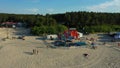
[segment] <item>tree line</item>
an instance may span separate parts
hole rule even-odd
[[[0,23],[8,21],[18,22],[22,22],[27,24],[27,27],[29,27],[35,30],[35,28],[38,29],[37,27],[42,27],[48,29],[49,26],[52,30],[53,28],[51,27],[53,26],[55,30],[56,29],[58,29],[56,27],[56,26],[59,27],[56,25],[63,25],[67,27],[68,28],[74,27],[78,29],[80,31],[96,32],[102,32],[115,31],[119,31],[120,29],[119,27],[120,23],[119,24],[120,17],[120,13],[108,13],[94,12],[90,12],[80,11],[78,12],[68,12],[60,14],[48,14],[44,15],[36,14],[37,15],[29,14],[30,15],[24,14],[9,14],[1,13],[0,16]],[[52,34],[53,33],[56,33],[58,31],[56,30],[57,31],[53,30]],[[50,33],[52,32],[49,31],[45,31],[46,33]],[[37,32],[42,32],[40,31],[39,31]]]
[[[26,24],[27,24],[26,28],[31,28],[31,33],[35,35],[50,34],[61,33],[68,29],[66,26],[61,24],[57,23],[55,19],[53,18],[48,14],[44,16],[45,15],[36,14],[38,15],[32,15],[18,14],[0,14],[0,24],[2,24],[4,22],[20,22]]]
[[[81,30],[85,32],[86,31],[91,33],[92,31],[92,33],[95,32],[105,32],[116,31],[120,31],[120,21],[119,23],[120,17],[120,13],[108,13],[94,12],[90,12],[81,11],[77,12],[67,12],[63,14],[55,14],[51,16],[56,20],[56,21],[65,25],[68,27],[74,27],[78,29],[80,32]]]

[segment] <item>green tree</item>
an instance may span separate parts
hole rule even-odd
[[[57,26],[56,25],[57,33],[62,33],[66,30],[68,30],[68,28],[66,26],[59,24]]]

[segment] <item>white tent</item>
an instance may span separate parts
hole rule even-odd
[[[115,35],[114,37],[115,39],[119,39],[120,37],[120,35]]]
[[[77,37],[79,38],[83,37],[83,33],[78,32],[79,36]]]
[[[55,34],[50,34],[52,35],[47,35],[47,39],[52,39],[50,38],[56,39],[59,37]]]
[[[113,37],[116,39],[120,39],[120,32],[117,32],[115,36]]]

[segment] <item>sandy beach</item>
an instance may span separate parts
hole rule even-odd
[[[42,40],[40,36],[27,36],[26,35],[25,40],[19,39],[6,39],[6,41],[1,41],[3,40],[1,39],[6,37],[6,29],[4,28],[0,28],[0,68],[120,68],[120,47],[117,46],[117,43],[119,42],[109,42],[110,38],[105,35],[101,34],[92,34],[84,36],[90,38],[93,37],[97,40],[96,41],[97,49],[93,49],[84,47],[71,47],[51,48],[47,48],[47,46],[48,44],[53,45],[49,42],[45,42],[50,40]],[[10,33],[9,34],[10,37],[14,36],[18,36],[17,34],[18,34],[22,32],[25,34],[29,33],[27,31],[29,30],[21,29],[22,30],[20,31],[19,28],[16,32],[14,29],[9,29]],[[34,49],[38,50],[38,54],[34,55],[33,54],[33,49]],[[88,58],[86,58],[82,55],[85,53],[89,54]],[[106,42],[105,46],[104,44],[103,46],[103,42]],[[105,41],[106,40],[108,41]]]

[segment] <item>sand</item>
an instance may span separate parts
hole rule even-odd
[[[117,46],[117,42],[107,42],[111,38],[107,38],[106,45],[102,45],[104,41],[100,41],[106,39],[107,36],[100,34],[91,34],[86,36],[84,36],[89,38],[93,37],[96,38],[96,44],[98,45],[97,49],[94,50],[94,49],[82,47],[74,47],[66,48],[68,47],[54,48],[48,48],[47,45],[53,45],[49,43],[53,41],[46,40],[42,40],[40,36],[26,36],[25,39],[26,40],[18,39],[8,39],[5,41],[0,40],[0,68],[120,68],[120,47]],[[4,28],[0,29],[0,39],[2,39],[4,37],[6,37],[6,33]],[[36,55],[32,53],[33,49],[37,49],[39,51]],[[89,54],[88,58],[86,58],[82,55],[85,53],[87,53]],[[19,35],[14,35],[16,34],[9,33],[11,37],[14,36],[19,36]],[[11,32],[15,32],[15,30],[13,29],[9,29]],[[24,28],[24,33],[27,34],[26,32]],[[16,30],[17,34],[20,32],[18,31],[17,32]],[[23,29],[21,31],[22,31]]]

